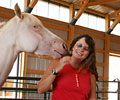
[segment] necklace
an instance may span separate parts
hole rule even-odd
[[[78,87],[80,87],[79,78],[79,72],[80,74],[83,70],[83,68],[80,68],[78,73],[77,71],[75,75],[76,85]]]
[[[75,74],[76,84],[78,88],[79,86],[79,84],[78,73]]]

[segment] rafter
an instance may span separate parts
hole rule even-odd
[[[49,0],[52,1],[65,5],[68,6],[70,6],[70,3],[65,2],[60,0]]]
[[[83,12],[85,11],[90,0],[81,0],[81,6],[79,10],[70,23],[70,24],[74,25]]]
[[[120,1],[120,0],[99,0],[95,1],[89,2],[88,6],[100,5],[103,4],[114,2],[116,2]]]
[[[37,4],[38,0],[32,0],[29,4],[26,10],[25,11],[25,12],[30,13],[31,13],[32,10],[36,4]]]

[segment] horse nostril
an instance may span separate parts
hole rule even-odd
[[[66,44],[64,42],[62,45],[65,50],[68,50],[68,48]]]

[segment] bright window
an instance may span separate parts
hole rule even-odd
[[[60,10],[59,19],[60,21],[69,22],[69,9],[65,7],[61,6],[60,5]]]
[[[109,81],[112,81],[116,79],[119,80],[120,78],[120,57],[110,56],[109,57]],[[115,83],[110,82],[109,85],[109,91],[117,91],[118,87],[118,84],[114,82]],[[108,93],[108,96],[109,100],[119,100],[117,99],[118,97],[117,93]]]
[[[0,0],[0,6],[7,8],[15,9],[14,8],[14,7],[17,2],[22,11],[24,11],[24,0]]]

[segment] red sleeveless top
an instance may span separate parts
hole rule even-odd
[[[82,69],[78,72],[77,73],[77,69],[72,67],[70,64],[66,64],[64,67],[59,73],[56,77],[53,83],[53,87],[52,100],[86,100],[90,99],[87,97],[89,97],[90,89],[90,72],[88,70],[84,73],[82,73],[83,69]]]

